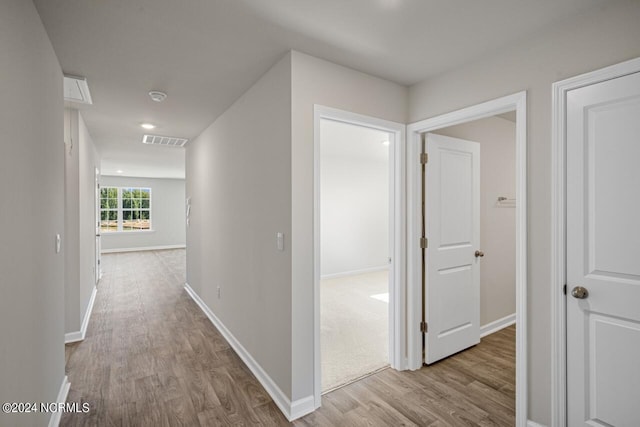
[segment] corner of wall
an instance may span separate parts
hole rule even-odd
[[[190,224],[187,230],[187,281],[201,300],[201,308],[207,307],[213,323],[228,331],[227,339],[244,355],[243,360],[254,372],[284,412],[291,412],[291,297],[291,254],[290,194],[291,124],[292,100],[291,94],[292,52],[286,52],[274,65],[207,128],[186,147],[187,196],[191,198]],[[284,250],[277,250],[274,237],[278,231],[285,235]],[[251,251],[237,242],[252,241]],[[260,332],[250,325],[262,322],[264,328]],[[221,289],[222,298],[216,297],[218,285]],[[218,209],[223,204],[227,209]]]

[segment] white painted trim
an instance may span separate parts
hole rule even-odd
[[[552,226],[551,231],[551,294],[552,313],[551,326],[551,427],[565,427],[567,422],[566,345],[566,297],[563,291],[566,280],[566,118],[566,97],[568,91],[631,74],[640,71],[640,57],[628,61],[557,82],[552,85],[552,149],[551,164],[552,168],[551,193]]]
[[[535,421],[528,420],[527,423],[527,427],[546,427],[545,425],[534,422]]]
[[[314,109],[314,332],[314,386],[315,408],[321,407],[321,367],[320,336],[320,278],[321,274],[320,251],[320,123],[322,119],[336,121],[380,130],[391,133],[389,155],[390,190],[390,211],[389,220],[392,237],[390,241],[390,250],[392,261],[389,266],[389,359],[391,367],[398,370],[406,369],[406,356],[405,351],[406,333],[405,328],[406,298],[406,250],[405,246],[406,234],[406,211],[405,200],[406,196],[405,161],[405,134],[406,126],[403,124],[315,104]]]
[[[156,232],[156,230],[154,229],[145,229],[143,230],[135,230],[123,231],[125,230],[119,231],[101,231],[101,235],[107,236],[114,235],[120,235],[141,234],[152,234]]]
[[[498,319],[480,327],[480,337],[482,338],[489,335],[499,331],[516,323],[516,312],[500,319]]]
[[[309,413],[315,410],[314,401],[314,396],[309,396],[292,402],[260,365],[244,347],[240,342],[189,285],[185,283],[184,289],[218,330],[233,349],[258,380],[288,420],[292,421]]]
[[[88,303],[81,326],[80,331],[72,332],[65,334],[65,344],[81,341],[85,339],[86,333],[94,304],[97,292],[97,287],[93,285],[93,289]]]
[[[62,403],[63,405],[66,401],[70,387],[70,383],[67,376],[65,375],[62,382],[59,392],[56,398],[56,403],[58,404]],[[63,411],[56,411],[51,414],[48,425],[50,427],[58,427],[60,422]]]
[[[290,414],[289,421],[292,421],[302,417],[314,411],[317,409],[315,405],[315,397],[312,395],[296,400],[291,403],[291,409]]]
[[[418,161],[420,150],[420,134],[435,130],[516,110],[516,198],[518,202],[516,208],[516,322],[518,326],[516,332],[516,426],[523,427],[527,424],[528,391],[527,386],[527,211],[527,105],[526,91],[524,91],[408,125],[407,130],[407,193],[408,230],[407,235],[412,237],[407,246],[407,283],[411,284],[407,289],[407,299],[410,303],[407,308],[407,329],[408,363],[409,369],[419,369],[422,365],[421,333],[419,327],[421,316],[421,254],[419,246],[420,226],[420,166]]]
[[[357,270],[343,272],[324,275],[321,276],[321,280],[333,279],[338,278],[350,276],[370,273],[388,270],[391,269],[387,263],[386,265],[373,267]]]
[[[152,246],[144,247],[122,248],[108,249],[104,249],[100,252],[103,254],[114,253],[130,252],[147,251],[157,250],[178,249],[182,249],[186,248],[186,244],[181,244],[177,245]]]

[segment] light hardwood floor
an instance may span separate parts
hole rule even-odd
[[[85,341],[66,346],[66,366],[71,385],[68,402],[89,402],[91,410],[88,414],[63,414],[61,426],[284,426],[289,424],[259,383],[184,290],[184,250],[172,250],[103,255],[104,276],[99,286],[93,313]],[[485,338],[478,346],[416,372],[398,372],[388,369],[326,395],[319,410],[295,422],[294,426],[395,426],[399,425],[438,426],[514,426],[515,328],[511,327]]]

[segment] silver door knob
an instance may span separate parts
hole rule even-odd
[[[571,294],[574,298],[581,299],[586,299],[589,295],[589,293],[587,289],[581,286],[577,286],[572,289]]]
[[[475,256],[476,258],[481,257],[485,256],[484,255],[484,253],[482,251],[478,250],[475,251]]]

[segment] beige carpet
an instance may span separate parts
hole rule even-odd
[[[321,281],[321,350],[322,390],[325,392],[349,383],[356,379],[383,368],[388,365],[388,271],[383,271]]]

